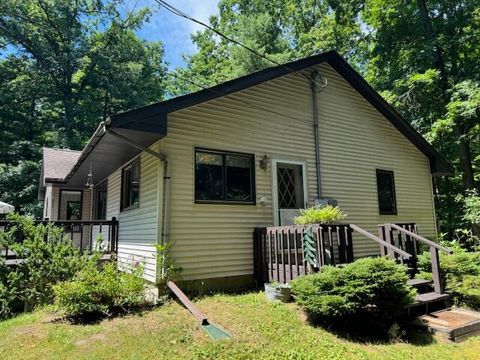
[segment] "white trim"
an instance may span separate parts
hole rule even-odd
[[[307,181],[307,165],[305,161],[286,160],[278,159],[273,159],[271,164],[272,168],[272,200],[273,222],[274,226],[279,226],[278,201],[278,191],[277,168],[277,164],[287,164],[298,165],[302,166],[303,194],[304,192],[304,203],[306,204],[308,200]]]

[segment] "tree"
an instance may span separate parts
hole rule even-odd
[[[125,13],[117,10],[121,0],[25,0],[20,2],[15,0],[5,0],[0,3],[0,115],[2,134],[0,141],[0,196],[2,200],[9,201],[23,212],[35,213],[41,146],[67,147],[80,150],[88,139],[98,123],[111,114],[159,101],[163,98],[165,91],[164,78],[163,47],[161,43],[141,40],[135,34],[135,30],[149,19],[150,10],[146,9]]]

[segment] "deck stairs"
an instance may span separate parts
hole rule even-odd
[[[444,293],[440,275],[440,270],[439,251],[451,254],[451,250],[442,246],[419,235],[417,227],[414,223],[407,223],[405,224],[385,224],[379,225],[379,236],[382,240],[398,249],[402,250],[408,253],[409,257],[404,257],[400,256],[398,251],[390,251],[384,248],[381,251],[382,255],[387,255],[406,266],[407,271],[411,278],[407,282],[408,285],[414,287],[417,291],[416,300],[406,308],[407,316],[419,316],[427,314],[433,311],[438,311],[446,309],[448,305],[449,294]],[[420,253],[428,248],[430,251],[432,266],[432,280],[415,278],[418,272],[417,263],[417,258]]]
[[[449,296],[444,293],[441,281],[440,270],[439,252],[451,253],[451,250],[419,235],[416,223],[404,223],[396,224],[390,223],[378,225],[378,236],[354,224],[336,223],[338,224],[316,224],[309,227],[305,226],[285,226],[263,227],[256,228],[254,234],[254,277],[258,284],[269,282],[287,283],[299,276],[318,271],[324,266],[328,265],[339,266],[355,261],[353,245],[353,234],[369,239],[379,245],[381,255],[392,259],[405,266],[410,277],[407,284],[417,289],[416,301],[404,310],[408,315],[417,316],[446,308]],[[418,271],[418,255],[428,250],[431,256],[432,280],[420,279],[416,278]]]

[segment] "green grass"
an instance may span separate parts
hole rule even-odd
[[[462,344],[453,344],[434,341],[427,344],[419,345],[403,343],[385,344],[366,344],[346,340],[322,329],[308,326],[302,313],[295,305],[271,304],[266,301],[262,292],[240,295],[217,295],[198,300],[198,304],[214,323],[228,330],[235,338],[225,341],[213,341],[199,329],[193,317],[177,303],[173,302],[151,311],[109,320],[93,325],[73,325],[60,320],[46,310],[20,316],[0,323],[0,359],[176,359],[180,358],[195,359],[387,359],[478,359],[480,351],[480,338],[472,338]]]

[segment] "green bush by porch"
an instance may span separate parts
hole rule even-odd
[[[440,253],[440,272],[442,283],[447,293],[450,294],[455,305],[468,307],[476,310],[480,310],[480,253],[476,252],[468,252],[459,246],[451,247],[454,251],[453,255]],[[428,279],[432,277],[431,270],[430,252],[424,252],[419,257],[418,265],[420,272],[418,277]]]
[[[297,302],[302,306],[313,323],[336,323],[343,322],[347,324],[352,319],[362,315],[368,315],[371,320],[382,319],[387,327],[389,323],[389,318],[393,320],[403,307],[413,302],[416,292],[406,285],[408,277],[404,267],[388,259],[382,258],[364,258],[342,267],[325,266],[319,273],[296,278],[292,283],[292,291]]]

